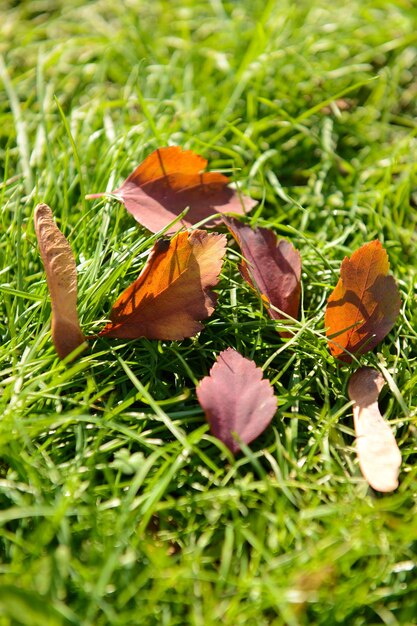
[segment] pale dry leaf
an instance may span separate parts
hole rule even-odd
[[[72,251],[68,242],[53,220],[52,212],[49,206],[43,203],[36,207],[34,215],[35,228],[42,260],[45,268],[48,286],[51,298],[52,314],[52,339],[59,357],[63,359],[84,342],[85,338],[80,328],[77,311],[77,278],[75,261]]]
[[[401,463],[401,454],[391,429],[380,413],[378,405],[378,397],[385,383],[383,376],[375,369],[368,367],[362,367],[351,376],[348,387],[349,398],[354,402],[353,408],[354,424],[356,436],[356,447],[360,466],[362,473],[369,484],[374,489],[381,492],[389,492],[395,490],[398,485],[398,476]]]

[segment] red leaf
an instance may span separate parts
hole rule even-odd
[[[401,463],[401,454],[391,429],[380,413],[378,405],[378,396],[385,383],[381,374],[373,368],[363,367],[356,371],[350,378],[348,389],[349,396],[353,403],[353,412],[356,437],[356,447],[361,471],[368,483],[376,490],[383,492],[389,492],[395,490],[398,485],[398,476]]]
[[[325,316],[326,333],[331,353],[340,360],[348,363],[352,361],[352,356],[348,353],[359,355],[371,350],[387,335],[394,325],[400,309],[401,301],[397,285],[393,277],[389,275],[389,263],[387,253],[379,241],[375,240],[363,246],[353,253],[351,258],[345,257],[341,265],[340,278],[335,289],[328,300]]]
[[[216,302],[216,295],[209,289],[217,284],[222,265],[222,260],[225,253],[226,239],[224,235],[197,230],[191,233],[183,232],[177,235],[171,240],[160,240],[154,245],[147,263],[137,279],[119,297],[113,307],[110,316],[110,321],[99,334],[111,337],[131,339],[142,337],[153,339],[177,340],[192,336],[204,328],[199,321],[212,315]]]
[[[240,450],[239,440],[247,445],[260,435],[269,424],[276,411],[277,403],[271,384],[267,379],[262,379],[263,373],[261,369],[256,367],[255,363],[243,357],[232,348],[228,348],[220,354],[209,375],[200,381],[196,391],[198,400],[204,411],[212,433],[219,439],[235,454]]]
[[[208,161],[191,151],[184,151],[178,146],[159,148],[148,156],[130,175],[119,188],[112,192],[125,206],[138,222],[154,233],[163,229],[169,224],[185,209],[189,207],[187,215],[169,229],[166,233],[174,233],[184,227],[188,227],[217,213],[232,213],[243,214],[251,210],[256,202],[228,187],[229,181],[227,177],[217,172],[204,172]],[[87,195],[89,199],[103,196],[104,193]],[[211,226],[220,220],[214,219],[205,224]]]
[[[233,218],[223,218],[223,220],[238,243],[245,259],[239,266],[240,271],[243,277],[254,290],[259,291],[269,314],[272,319],[286,319],[286,315],[296,319],[298,315],[300,295],[301,260],[299,252],[287,240],[278,240],[275,234],[270,230],[263,228],[257,228],[253,229]],[[288,333],[280,332],[281,336],[292,336]]]

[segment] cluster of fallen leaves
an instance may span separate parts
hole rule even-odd
[[[294,334],[285,328],[285,320],[294,324],[299,312],[301,269],[301,255],[287,240],[278,240],[274,232],[264,228],[254,228],[227,214],[244,215],[257,203],[230,187],[228,177],[216,172],[205,172],[207,161],[198,155],[177,147],[159,148],[144,160],[119,188],[108,194],[121,202],[142,226],[155,233],[161,230],[175,236],[158,240],[150,252],[147,263],[137,278],[117,299],[99,336],[128,339],[143,337],[151,339],[178,340],[193,336],[204,328],[201,322],[212,314],[216,305],[216,296],[212,290],[218,282],[228,241],[225,235],[192,227],[203,220],[206,227],[224,223],[240,249],[241,259],[239,270],[243,278],[260,296],[270,317],[280,320],[280,335],[285,338]],[[336,359],[348,363],[376,346],[393,327],[400,310],[400,296],[395,280],[389,273],[388,255],[378,240],[364,245],[341,263],[339,281],[328,299],[325,315],[326,336],[331,353]],[[272,386],[254,362],[229,347],[219,355],[208,376],[199,383],[196,393],[213,433],[234,454],[261,434],[273,418],[278,404]],[[52,338],[59,357],[66,358],[87,340],[80,327],[77,312],[77,280],[75,260],[69,244],[54,222],[51,209],[44,203],[35,209],[35,227],[52,302]],[[384,382],[380,373],[371,368],[360,368],[351,376],[348,392],[352,401],[359,462],[363,474],[371,486],[380,491],[390,491],[396,488],[401,458],[394,436],[378,411],[378,396]],[[86,197],[92,199],[106,195],[100,192]]]

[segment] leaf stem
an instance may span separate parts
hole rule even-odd
[[[85,200],[90,200],[100,198],[106,195],[106,192],[99,192],[101,193],[86,194],[85,196]]]

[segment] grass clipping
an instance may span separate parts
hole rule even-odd
[[[45,268],[48,286],[51,298],[52,312],[52,339],[57,352],[61,359],[66,357],[86,341],[79,324],[77,309],[77,277],[75,260],[69,243],[54,222],[52,212],[49,206],[43,203],[36,206],[34,217],[35,228],[42,260]]]

